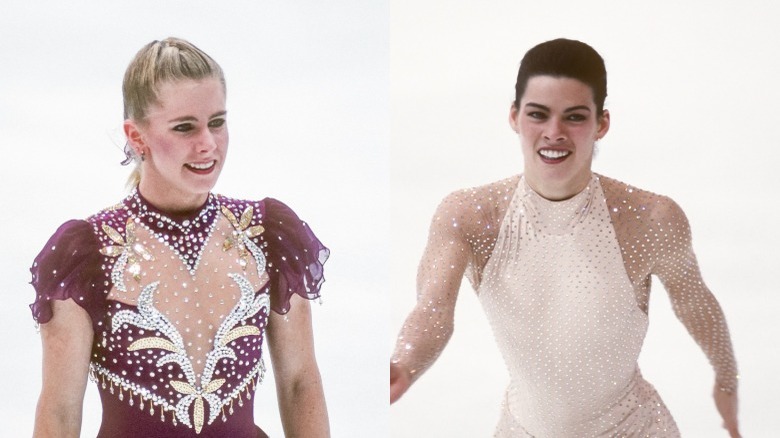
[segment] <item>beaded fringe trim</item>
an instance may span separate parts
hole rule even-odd
[[[90,362],[89,378],[98,385],[101,390],[107,390],[112,394],[118,393],[118,397],[121,402],[125,399],[125,391],[127,394],[129,406],[135,406],[134,398],[138,399],[139,410],[144,411],[145,404],[149,406],[148,415],[155,416],[155,406],[160,414],[160,421],[165,422],[166,412],[170,413],[172,424],[177,427],[178,423],[176,416],[176,406],[171,404],[164,398],[152,393],[147,389],[120,377],[101,366]],[[261,360],[248,374],[238,386],[225,397],[221,398],[219,407],[223,423],[227,421],[227,416],[234,413],[234,403],[237,398],[239,407],[243,407],[244,403],[243,399],[244,395],[248,401],[252,399],[252,394],[258,385],[262,384],[265,374],[265,363]]]

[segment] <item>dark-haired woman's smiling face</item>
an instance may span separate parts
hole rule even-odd
[[[521,139],[524,161],[524,172],[527,183],[540,195],[553,200],[567,199],[583,189],[589,181],[595,141],[604,136],[609,128],[609,113],[605,110],[602,116],[598,116],[591,88],[586,84],[576,79],[548,76],[535,76],[530,79],[517,109],[513,107],[510,116],[510,123]]]

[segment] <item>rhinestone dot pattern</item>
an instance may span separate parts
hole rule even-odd
[[[532,191],[521,176],[450,194],[438,208],[430,228],[429,240],[418,271],[418,303],[404,323],[392,361],[403,364],[416,378],[431,365],[451,337],[454,307],[461,278],[465,274],[477,292],[509,371],[510,379],[496,437],[531,436],[582,437],[623,436],[680,436],[673,419],[652,386],[642,378],[636,363],[647,328],[647,308],[652,274],[659,278],[669,293],[676,313],[712,363],[720,386],[736,389],[737,371],[726,323],[718,303],[702,281],[692,248],[689,225],[680,208],[671,200],[595,174],[586,189],[566,201],[550,202]]]
[[[242,201],[211,194],[204,206],[188,215],[173,218],[154,208],[135,191],[121,203],[82,221],[67,222],[52,238],[31,269],[38,296],[32,307],[35,320],[44,323],[51,317],[50,300],[72,298],[91,315],[95,335],[89,373],[101,390],[105,408],[109,396],[145,413],[143,418],[133,417],[141,429],[151,421],[160,421],[149,430],[169,436],[191,436],[204,432],[240,436],[257,434],[252,419],[251,399],[264,374],[262,347],[270,311],[285,312],[289,307],[289,296],[294,293],[309,298],[318,298],[323,264],[329,253],[289,208],[272,198],[257,202]],[[241,426],[231,426],[229,419],[235,415]],[[128,415],[103,416],[110,419]]]
[[[156,210],[135,192],[124,203],[123,209],[97,215],[91,221],[97,231],[109,227],[127,235],[130,228],[121,224],[135,224],[133,241],[155,257],[149,260],[141,259],[138,270],[117,269],[118,263],[110,270],[113,288],[109,290],[107,299],[113,303],[100,346],[93,354],[92,368],[95,379],[105,378],[130,394],[171,413],[177,423],[200,432],[205,425],[212,424],[224,411],[229,414],[231,401],[241,393],[251,398],[251,386],[262,380],[264,367],[261,357],[263,334],[268,320],[268,276],[262,269],[258,272],[257,265],[265,266],[265,259],[251,260],[249,268],[243,267],[237,251],[223,251],[223,242],[234,234],[234,229],[227,218],[220,214],[221,200],[211,194],[206,204],[195,217],[173,219]],[[226,333],[243,327],[255,328],[227,343],[223,343]],[[97,233],[101,241],[108,244],[109,233]],[[108,255],[105,266],[112,264]],[[260,291],[256,300],[254,291]]]

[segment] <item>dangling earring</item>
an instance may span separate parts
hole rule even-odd
[[[144,160],[145,162],[145,151],[142,151],[140,156],[141,158],[142,163]]]

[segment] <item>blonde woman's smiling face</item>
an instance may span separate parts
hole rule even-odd
[[[142,173],[139,189],[145,197],[159,208],[174,210],[186,210],[200,206],[216,183],[224,164],[228,146],[228,132],[226,120],[225,95],[223,86],[218,79],[208,78],[201,80],[186,80],[163,83],[157,94],[158,103],[151,106],[143,122],[125,121],[125,129],[129,140],[137,152],[143,152]]]
[[[584,189],[590,179],[593,154],[595,141],[603,137],[609,129],[609,113],[605,110],[602,115],[598,115],[591,88],[586,84],[576,79],[542,75],[530,78],[517,108],[513,106],[510,113],[510,124],[520,137],[524,159],[524,175],[530,187],[544,197],[553,200],[567,199]]]

